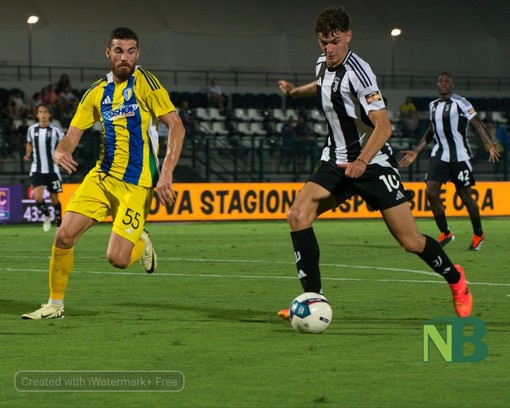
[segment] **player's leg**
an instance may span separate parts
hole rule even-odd
[[[35,203],[38,208],[45,216],[49,216],[50,214],[43,197],[44,196],[44,192],[45,186],[43,185],[36,185],[38,186],[34,186],[32,190]]]
[[[472,241],[468,249],[473,250],[480,250],[485,238],[485,234],[482,227],[479,207],[472,195],[472,191],[471,186],[475,185],[475,182],[470,162],[461,162],[456,164],[456,171],[459,175],[455,180],[454,178],[457,193],[461,199],[467,210],[470,218],[473,230],[473,234]]]
[[[22,316],[25,319],[33,319],[64,318],[64,298],[70,275],[72,271],[74,263],[74,246],[80,236],[94,224],[94,220],[81,214],[71,212],[67,212],[61,225],[56,233],[51,255],[49,266],[49,284],[50,294],[48,303],[43,305],[40,309]]]
[[[322,213],[334,207],[337,201],[335,197],[327,190],[323,187],[313,182],[307,182],[298,194],[287,215],[287,219],[290,227],[290,233],[294,251],[296,266],[301,285],[304,292],[312,292],[321,293],[322,289],[319,264],[320,256],[320,250],[312,225],[313,221]],[[282,309],[276,315],[285,320],[289,319],[289,309]]]
[[[440,244],[430,237],[420,233],[416,224],[415,220],[407,203],[403,203],[395,207],[389,208],[381,211],[385,222],[392,234],[403,248],[408,252],[415,253],[431,268],[436,272],[444,277],[450,285],[454,299],[454,303],[457,314],[462,317],[468,317],[472,308],[472,297],[466,282],[463,269],[458,265],[454,265],[444,251]]]
[[[74,262],[74,246],[83,233],[98,221],[102,221],[110,212],[106,204],[107,200],[103,190],[98,182],[97,174],[92,171],[83,181],[68,203],[62,223],[56,233],[51,256],[49,270],[49,276],[50,298],[48,304],[34,312],[21,316],[26,319],[63,318],[63,302],[65,293]]]
[[[60,226],[62,221],[62,213],[61,204],[59,200],[59,195],[62,191],[62,183],[59,175],[55,173],[50,173],[48,176],[47,190],[49,191],[51,203],[54,209],[54,216],[55,216],[54,220],[58,227]]]
[[[432,158],[429,163],[426,179],[426,195],[437,226],[441,233],[438,241],[443,247],[454,240],[454,236],[450,230],[447,221],[445,213],[445,209],[441,201],[440,196],[441,188],[443,184],[450,180],[451,176],[450,164],[437,158]]]
[[[130,185],[112,179],[108,181],[110,183],[109,191],[114,193],[115,197],[111,204],[113,221],[112,232],[107,251],[107,258],[114,267],[124,269],[139,261],[146,272],[153,273],[157,266],[157,256],[153,246],[149,233],[144,227],[146,219],[149,213],[153,195],[153,190],[148,188],[138,186]]]
[[[322,213],[332,208],[336,203],[336,199],[330,192],[320,185],[313,182],[308,182],[299,193],[296,199],[289,210],[287,217],[291,232],[290,232],[294,250],[296,265],[301,284],[305,292],[311,292],[322,293],[319,264],[320,254],[319,246],[312,225],[313,221]]]
[[[35,203],[37,207],[43,215],[43,231],[48,232],[51,228],[51,221],[50,212],[44,200],[44,194],[45,186],[41,179],[42,175],[33,175],[32,178],[33,188],[32,190]]]

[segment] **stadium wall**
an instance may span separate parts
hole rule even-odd
[[[177,200],[173,206],[162,206],[155,194],[148,221],[158,222],[201,221],[271,220],[285,220],[287,212],[303,183],[190,183],[188,184],[175,184],[174,188],[177,193]],[[25,193],[22,199],[20,186],[0,186],[0,223],[15,223],[42,222],[42,215],[35,205],[34,200]],[[506,196],[510,186],[510,182],[479,182],[473,189],[473,195],[479,205],[482,216],[510,216],[510,203]],[[380,218],[380,212],[371,210],[357,195],[343,203],[337,208],[322,215],[320,219],[353,219]],[[406,188],[415,194],[410,204],[414,217],[433,217],[425,196],[425,182],[410,182],[405,184]],[[452,185],[448,183],[441,192],[441,198],[449,217],[461,217],[469,215]],[[64,184],[61,196],[62,207],[65,208],[71,196],[80,184]]]

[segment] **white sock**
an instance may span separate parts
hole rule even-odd
[[[57,308],[60,308],[64,306],[63,300],[57,300],[50,298],[49,297],[48,304],[49,304]]]

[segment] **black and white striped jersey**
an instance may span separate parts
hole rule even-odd
[[[477,113],[471,104],[463,97],[454,93],[448,98],[444,100],[436,99],[429,104],[430,116],[434,137],[435,143],[431,153],[431,157],[437,157],[446,162],[455,162],[466,161],[472,158],[472,152],[468,143],[467,128],[469,122]]]
[[[53,162],[53,153],[58,143],[64,136],[63,132],[58,128],[52,125],[45,128],[36,123],[29,127],[27,133],[27,142],[32,143],[32,161],[30,175],[34,173],[41,173],[45,174],[50,173],[55,173],[60,174],[58,166]]]
[[[341,66],[331,69],[327,68],[325,55],[323,54],[318,58],[316,68],[316,81],[318,93],[329,131],[322,153],[321,160],[339,164],[345,164],[356,159],[372,134],[374,126],[367,116],[370,111],[385,109],[385,104],[377,84],[376,77],[370,66],[350,50]],[[387,144],[371,159],[370,164],[378,163],[383,166],[389,166],[387,160],[392,154],[391,147]]]

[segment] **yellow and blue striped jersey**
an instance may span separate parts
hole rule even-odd
[[[102,127],[102,140],[101,153],[96,166],[100,170],[128,183],[148,187],[152,187],[154,183],[156,166],[153,151],[157,152],[157,145],[152,148],[150,143],[157,144],[157,137],[153,137],[151,142],[151,134],[157,136],[156,127],[158,117],[175,110],[167,91],[155,76],[140,66],[137,66],[132,76],[127,80],[119,84],[114,83],[112,73],[92,84],[84,94],[78,106],[77,111],[71,122],[71,126],[84,130],[93,126],[97,121],[101,121]]]

